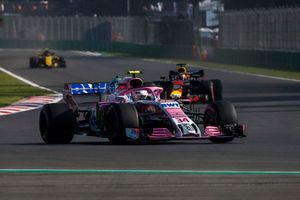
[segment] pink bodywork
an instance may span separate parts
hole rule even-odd
[[[177,119],[187,117],[187,115],[181,110],[183,109],[177,108],[166,108],[166,110],[171,116],[173,118]]]

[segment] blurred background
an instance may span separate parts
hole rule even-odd
[[[202,61],[209,61],[221,63],[245,65],[292,70],[300,70],[300,0],[253,0],[249,1],[233,0],[87,0],[0,0],[0,48],[49,48],[63,50],[101,51],[126,53],[136,56],[160,58],[168,58],[191,59]]]

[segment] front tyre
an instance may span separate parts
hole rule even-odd
[[[234,138],[234,134],[233,130],[235,126],[237,126],[238,122],[237,117],[237,113],[234,106],[230,103],[226,101],[216,101],[211,103],[210,103],[206,109],[204,115],[204,126],[214,126],[219,127],[222,132],[224,136],[211,137],[210,140],[215,143],[226,143],[232,141]]]
[[[74,134],[74,131],[76,123],[76,117],[72,110],[65,104],[63,103],[57,103],[55,104],[48,104],[44,105],[40,113],[39,123],[40,133],[42,138],[45,143],[50,144],[59,144],[70,143],[73,138]]]
[[[124,144],[126,141],[126,128],[139,128],[139,122],[138,113],[135,106],[131,104],[112,104],[109,109],[107,114],[106,123],[106,128],[109,141],[114,144]]]

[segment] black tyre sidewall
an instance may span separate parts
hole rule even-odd
[[[235,109],[233,105],[230,103],[226,101],[216,101],[211,103],[208,105],[208,109],[205,112],[205,118],[207,118],[207,112],[211,112],[215,114],[216,116],[215,122],[212,125],[222,128],[227,125],[237,124],[238,120],[237,119],[237,114]],[[211,141],[215,143],[226,143],[231,141],[235,138],[231,135],[227,135],[224,137],[214,137],[210,138]],[[204,126],[211,125],[206,122],[204,122]]]
[[[216,101],[219,100],[217,101],[223,100],[223,89],[221,80],[217,79],[212,79],[211,81],[213,85],[214,100]]]
[[[58,62],[60,67],[62,68],[66,68],[66,63],[64,57],[59,57]]]
[[[32,57],[30,57],[29,62],[30,69],[31,68],[36,68],[37,66],[36,58]]]
[[[119,116],[117,112],[116,106],[111,106],[108,111],[106,128],[107,130],[107,134],[109,141],[113,144],[119,144],[124,143],[126,138],[125,136],[125,132],[126,131],[122,130],[123,124],[120,123],[120,114]]]
[[[108,110],[107,119],[107,124],[106,126],[108,138],[111,143],[116,144],[124,144],[126,141],[126,128],[139,128],[139,120],[137,111],[134,105],[130,104],[112,104]]]
[[[68,108],[66,104],[46,104],[48,105],[44,105],[41,111],[39,125],[40,123],[40,133],[42,138],[44,142],[48,144],[63,143],[68,143],[73,139],[75,126],[76,122],[76,118],[73,112]]]
[[[217,117],[215,123],[216,126],[222,126],[226,125],[233,124],[237,123],[237,114],[235,109],[233,105],[230,103],[226,101],[217,101],[209,104],[205,112],[205,115],[207,115],[207,113],[211,112],[215,113]]]

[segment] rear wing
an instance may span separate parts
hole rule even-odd
[[[106,82],[95,82],[93,83],[65,83],[64,86],[64,92],[66,93],[70,93],[73,95],[79,95],[98,94],[102,94],[107,93],[109,84]]]

